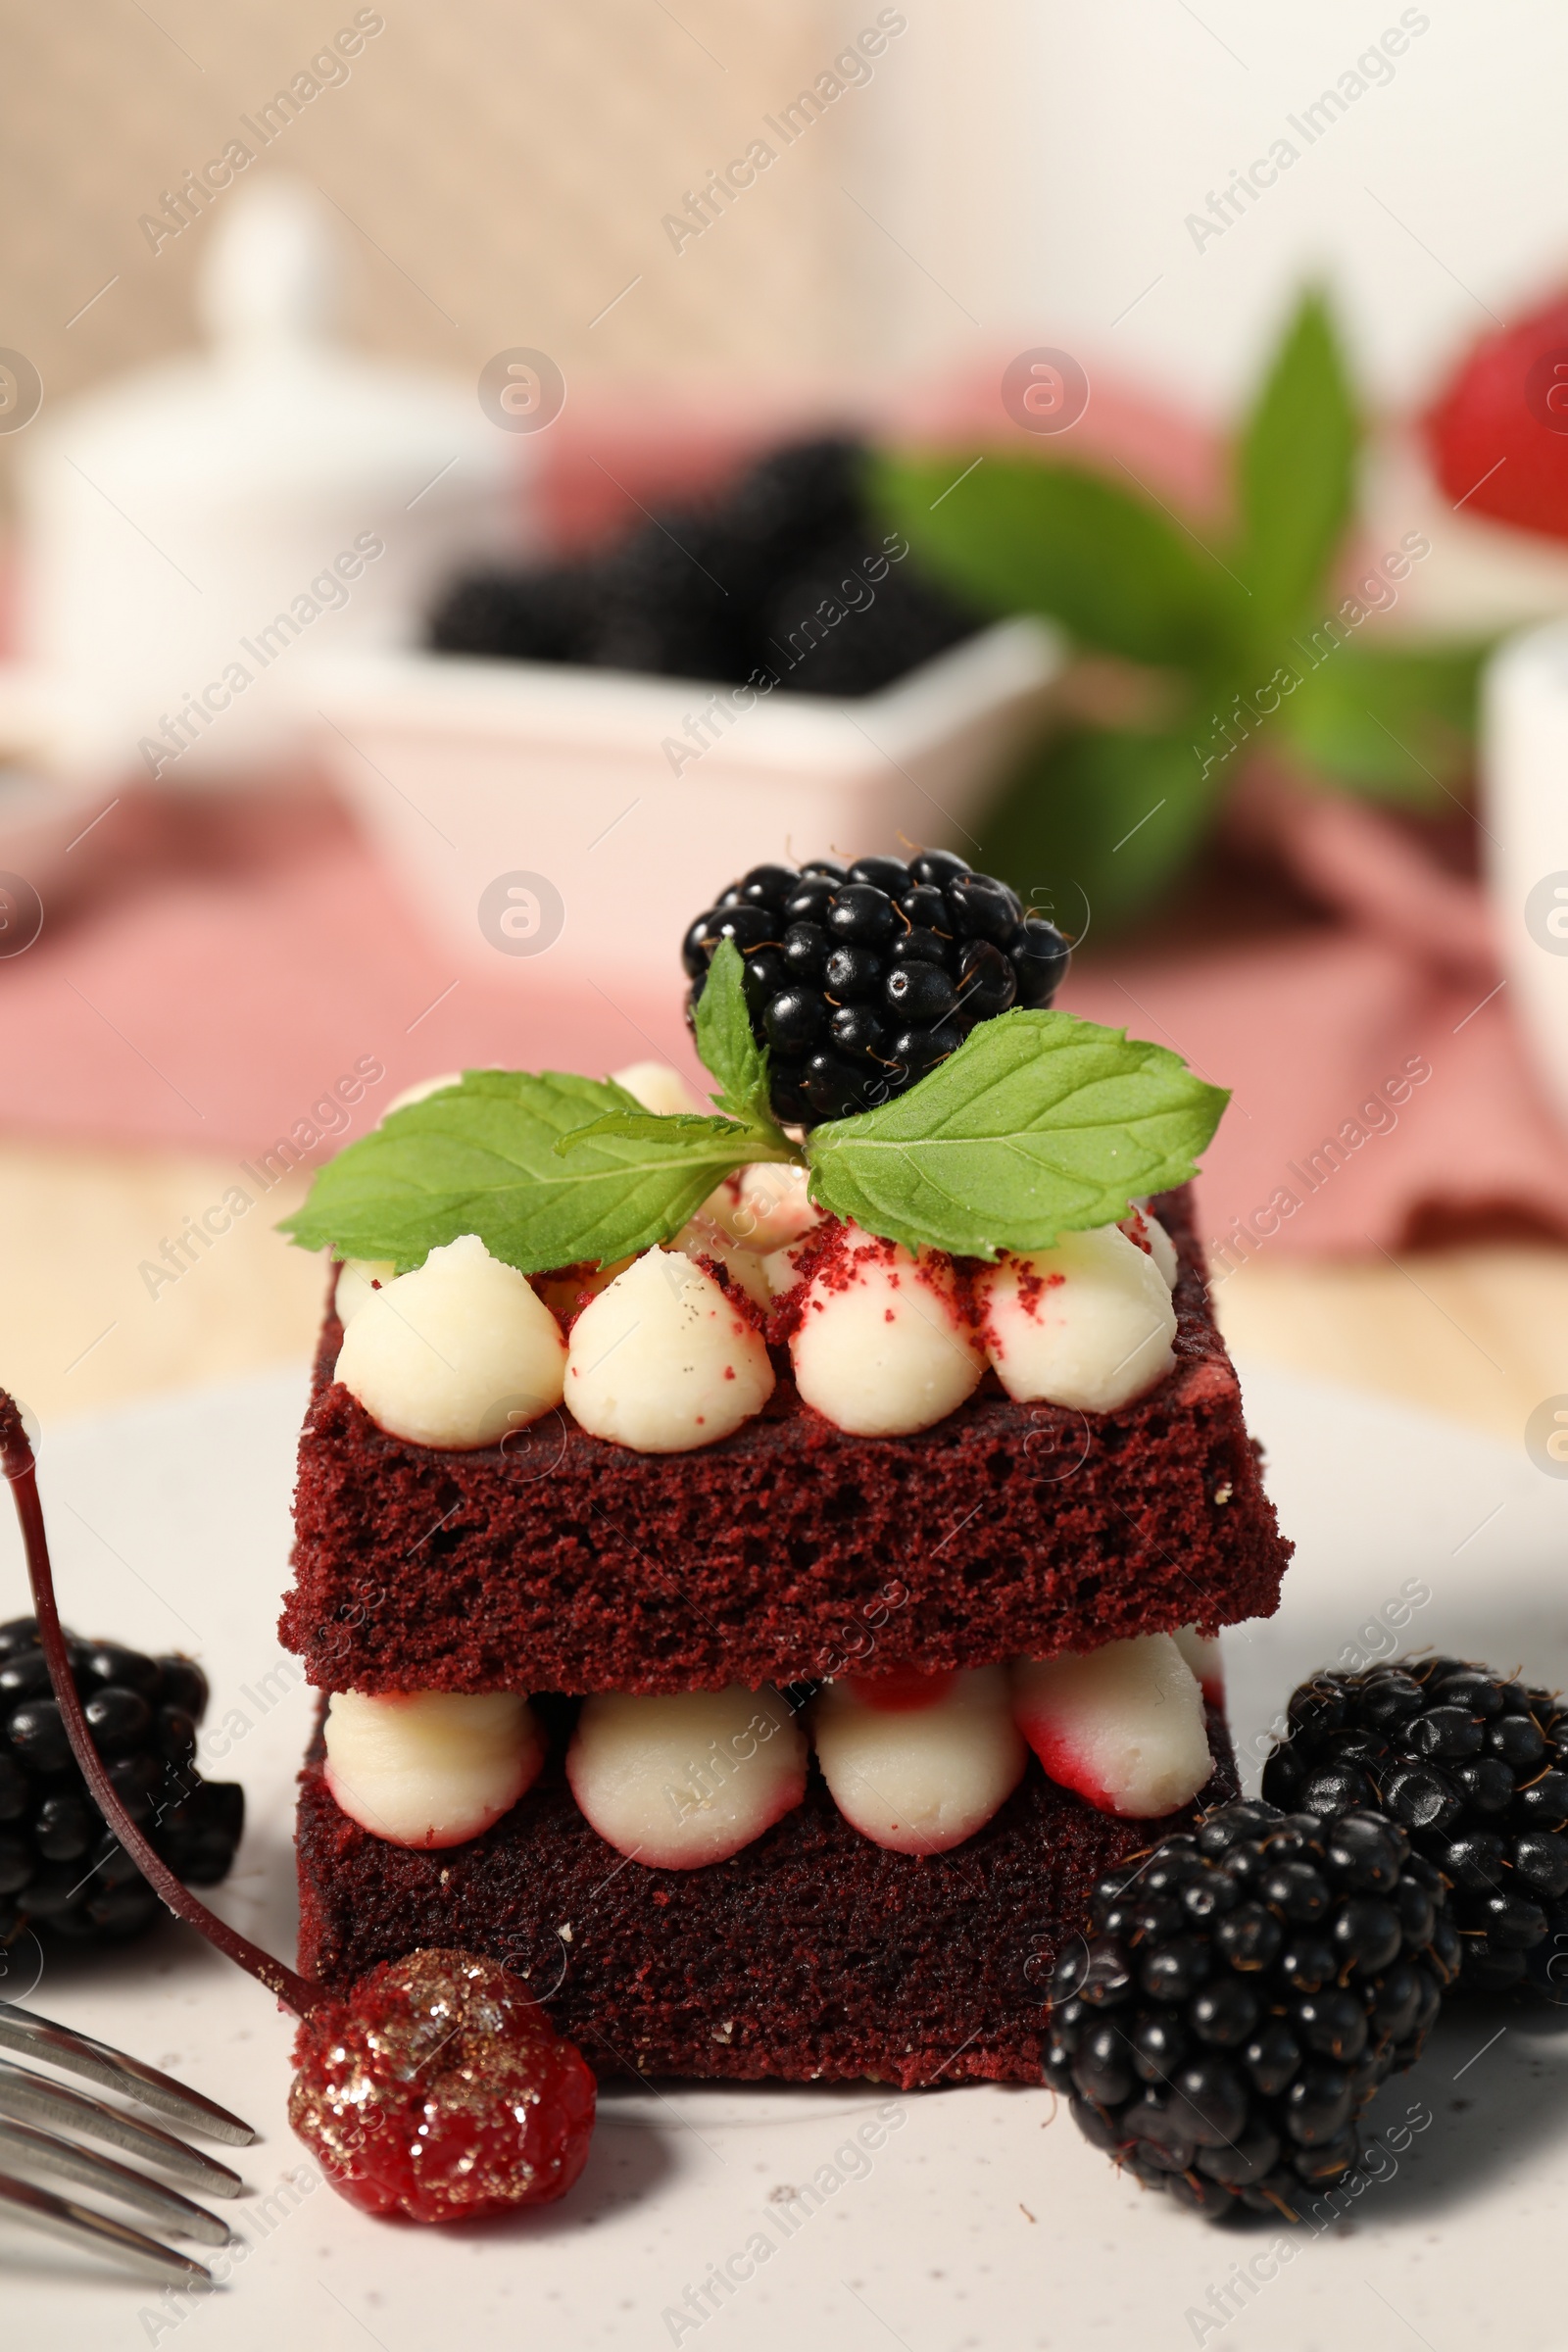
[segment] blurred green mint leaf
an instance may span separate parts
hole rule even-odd
[[[1324,582],[1353,514],[1358,427],[1348,373],[1330,314],[1320,293],[1303,298],[1242,432],[1237,463],[1241,532],[1235,564],[1250,593],[1250,627],[1253,643],[1272,654],[1276,641],[1315,614]]]
[[[1281,708],[1282,732],[1297,761],[1320,781],[1417,807],[1452,806],[1452,790],[1463,782],[1472,764],[1480,671],[1490,650],[1484,643],[1443,647],[1369,646],[1343,644],[1305,673]]]
[[[927,568],[994,612],[1034,612],[1058,621],[1079,644],[1158,667],[1205,662],[1236,642],[1244,626],[1239,586],[1192,534],[1149,500],[1128,476],[1127,486],[1064,464],[991,452],[963,475],[963,458],[879,458],[872,471],[871,490]]]

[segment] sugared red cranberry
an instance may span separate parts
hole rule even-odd
[[[313,2011],[298,2028],[289,2120],[340,2193],[371,2215],[434,2222],[466,2220],[555,2200],[571,2187],[586,2160],[595,2113],[595,2079],[575,2045],[560,2037],[525,1987],[502,1964],[454,1950],[424,1949],[375,1968],[343,2000]]]

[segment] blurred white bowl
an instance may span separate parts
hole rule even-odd
[[[1009,760],[1044,717],[1063,662],[1059,639],[1044,624],[1020,617],[994,625],[874,695],[847,701],[775,692],[739,710],[725,686],[561,665],[480,661],[426,654],[345,655],[301,665],[296,689],[320,722],[319,745],[331,771],[437,938],[496,980],[548,951],[552,979],[579,970],[663,984],[669,980],[670,905],[693,910],[739,872],[765,858],[895,850],[902,840],[973,852],[971,821]],[[706,710],[707,748],[699,751],[687,724]]]
[[[1568,1121],[1568,622],[1554,621],[1510,638],[1491,661],[1485,680],[1482,749],[1488,864],[1501,963],[1513,993],[1526,1041],[1561,1120]]]

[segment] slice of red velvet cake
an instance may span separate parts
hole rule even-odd
[[[911,1440],[846,1433],[805,1405],[785,1365],[764,1408],[719,1445],[690,1452],[645,1455],[589,1437],[562,1404],[490,1447],[442,1451],[389,1436],[333,1377],[344,1331],[329,1301],[300,1456],[293,1589],[281,1632],[322,1689],[474,1690],[503,1685],[525,1661],[532,1689],[678,1690],[823,1676],[857,1664],[949,1668],[1089,1647],[1124,1636],[1272,1613],[1286,1555],[1245,1429],[1236,1376],[1212,1318],[1185,1190],[1151,1204],[1178,1251],[1172,1372],[1152,1391],[1106,1413],[1011,1399],[992,1375],[960,1409]]]
[[[304,1777],[299,1829],[303,1964],[337,1984],[419,1944],[449,1944],[508,1959],[600,2069],[745,2077],[1039,2080],[1049,1973],[1103,1871],[1234,1787],[1211,1640],[1221,1625],[1273,1610],[1286,1558],[1209,1306],[1185,1183],[1224,1102],[1167,1053],[1048,1009],[1066,951],[1007,891],[940,852],[914,858],[755,869],[687,934],[696,1036],[717,1084],[715,1116],[648,1064],[611,1081],[475,1071],[420,1091],[324,1171],[294,1232],[338,1258],[301,1449],[295,1572],[282,1632],[330,1702]]]

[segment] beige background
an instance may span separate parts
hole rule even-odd
[[[865,359],[877,340],[856,274],[872,228],[846,198],[867,90],[851,90],[711,228],[676,256],[660,221],[710,170],[741,152],[771,113],[830,63],[845,10],[819,0],[578,0],[555,9],[499,0],[385,0],[384,27],[241,177],[280,169],[318,186],[342,217],[350,330],[364,345],[473,377],[495,350],[523,341],[549,349],[575,383],[645,372],[697,378],[716,366],[764,377]],[[357,14],[351,0],[84,0],[60,13],[7,2],[0,100],[0,207],[11,225],[0,287],[5,340],[34,360],[50,399],[192,341],[194,280],[212,212],[153,253],[137,222],[185,172],[217,155],[251,116]],[[877,72],[893,76],[922,37],[912,30],[891,45]],[[847,11],[851,29],[873,21],[875,1]],[[593,317],[638,276],[643,280],[595,327]]]

